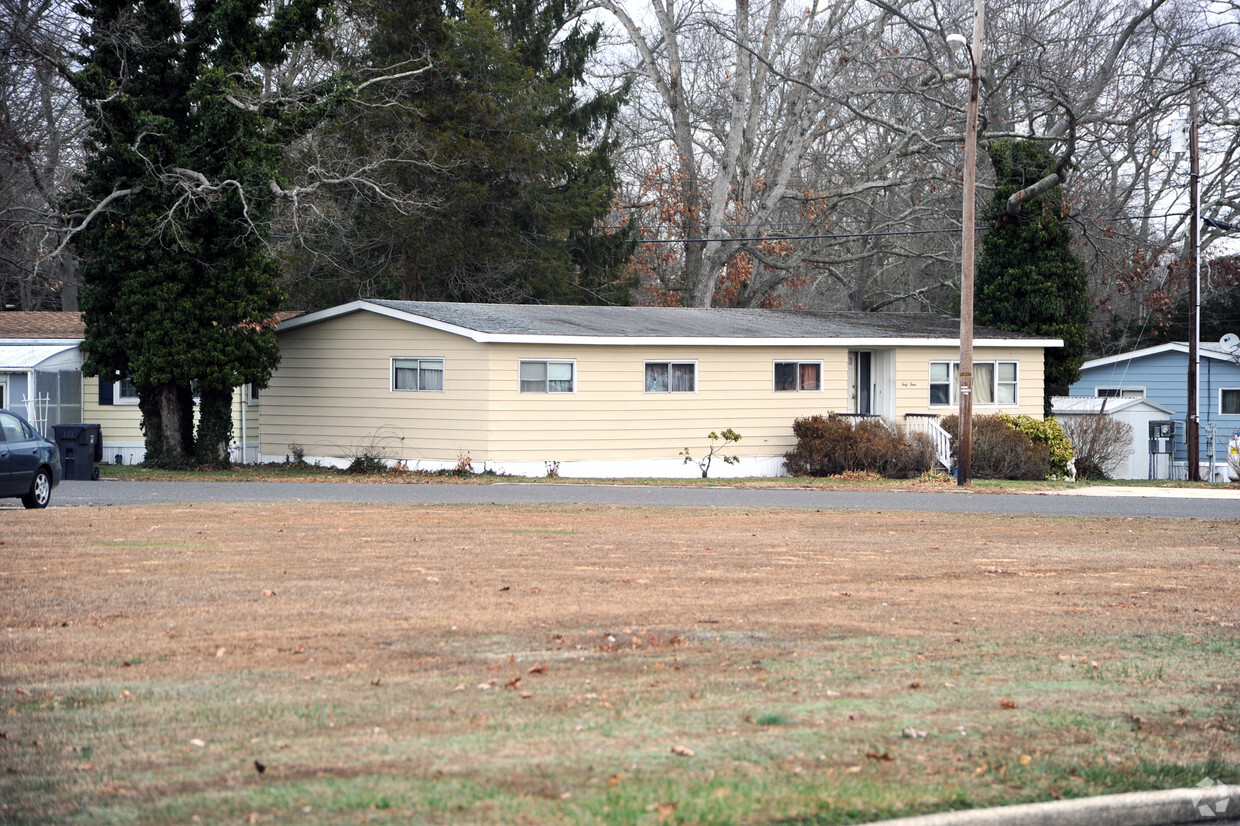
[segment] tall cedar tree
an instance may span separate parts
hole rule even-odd
[[[267,235],[279,165],[288,142],[305,127],[306,113],[242,104],[259,87],[258,72],[283,60],[288,48],[314,34],[321,22],[323,0],[290,0],[271,14],[260,0],[197,0],[185,7],[169,0],[87,0],[74,8],[90,25],[82,36],[81,69],[71,77],[92,128],[75,208],[89,209],[117,191],[126,191],[75,238],[82,264],[85,370],[105,383],[128,375],[139,391],[148,465],[227,464],[233,387],[248,383],[265,385],[279,359],[273,319],[282,297],[277,287],[278,265],[268,250]],[[200,398],[199,424],[194,438],[192,381]],[[212,185],[190,194],[196,182],[205,180]]]
[[[989,151],[996,178],[996,192],[983,214],[992,226],[983,239],[976,275],[975,318],[979,324],[999,329],[1063,339],[1064,346],[1046,352],[1044,409],[1049,410],[1051,395],[1066,395],[1068,386],[1078,379],[1086,352],[1089,326],[1089,301],[1085,268],[1071,248],[1072,236],[1066,224],[1067,204],[1060,186],[1026,202],[1016,216],[1005,212],[1009,196],[1045,177],[1053,169],[1054,160],[1046,150],[1033,141],[1009,140],[993,143]]]
[[[418,163],[384,165],[389,186],[428,206],[404,213],[381,202],[349,208],[351,259],[364,276],[364,286],[345,279],[303,296],[311,307],[364,295],[399,299],[529,303],[628,303],[629,285],[620,275],[633,246],[632,233],[599,230],[612,206],[617,177],[611,158],[617,146],[607,133],[625,92],[581,94],[588,61],[597,50],[602,29],[581,24],[578,0],[469,0],[463,5],[415,0],[370,0],[357,11],[370,37],[366,62],[377,67],[426,62],[431,68],[409,81],[374,90],[367,105],[343,113],[334,138],[350,156],[417,157]]]

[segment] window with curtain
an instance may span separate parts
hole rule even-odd
[[[1018,363],[1014,361],[975,361],[973,367],[973,405],[978,406],[1012,406],[1018,404]],[[959,395],[959,362],[936,361],[930,362],[929,389],[929,405],[934,406],[958,405]]]
[[[820,391],[822,387],[821,373],[822,369],[821,362],[774,362],[774,390],[780,392],[807,391]]]
[[[444,360],[440,358],[392,358],[393,378],[392,389],[399,391],[444,391]]]
[[[696,391],[696,362],[646,362],[645,367],[645,393],[691,393]]]
[[[575,393],[575,364],[570,361],[531,361],[520,361],[519,374],[520,393]]]

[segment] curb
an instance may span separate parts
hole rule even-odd
[[[1140,792],[944,813],[881,821],[881,826],[1144,826],[1171,826],[1175,824],[1223,824],[1240,815],[1240,789],[1221,784],[1160,791]]]

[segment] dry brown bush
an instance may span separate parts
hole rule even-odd
[[[1067,416],[1060,418],[1060,425],[1071,441],[1076,452],[1076,471],[1079,479],[1109,479],[1130,454],[1133,429],[1130,424],[1106,415],[1094,414]]]
[[[790,474],[798,476],[831,476],[852,472],[871,472],[887,478],[913,478],[929,471],[937,460],[933,442],[924,434],[905,434],[893,429],[877,418],[855,420],[833,413],[826,417],[816,415],[795,420],[793,429],[797,439],[797,446],[785,455],[786,468]]]

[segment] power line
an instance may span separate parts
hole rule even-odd
[[[881,232],[784,235],[740,237],[715,237],[667,239],[639,239],[636,243],[657,244],[705,243],[710,241],[725,242],[769,242],[803,240],[839,240],[876,237],[907,236],[948,233],[957,234],[961,231],[958,227],[945,229],[913,230]],[[624,228],[608,228],[619,231]],[[978,227],[980,231],[987,227]]]

